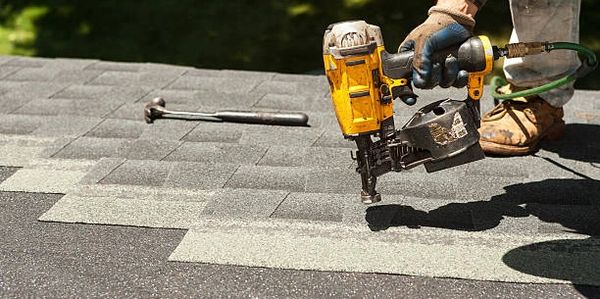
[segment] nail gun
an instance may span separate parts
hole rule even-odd
[[[479,100],[483,93],[483,77],[492,70],[494,60],[506,54],[503,50],[493,46],[485,35],[471,38],[458,47],[437,53],[434,61],[443,61],[451,54],[457,59],[461,70],[469,72],[467,100],[461,101],[444,99],[423,107],[399,130],[395,129],[393,100],[398,99],[411,106],[418,99],[411,86],[413,52],[388,53],[385,49],[380,27],[361,21],[350,21],[330,25],[324,33],[323,54],[325,70],[330,86],[331,95],[336,116],[344,137],[356,142],[357,150],[352,153],[352,158],[357,161],[357,168],[362,180],[361,198],[363,203],[368,204],[380,201],[382,196],[376,191],[377,177],[391,171],[399,172],[423,164],[429,173],[478,160],[484,157],[479,144]]]

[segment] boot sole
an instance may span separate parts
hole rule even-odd
[[[555,124],[551,127],[541,136],[536,140],[532,142],[528,145],[522,146],[507,145],[495,143],[487,141],[480,140],[480,145],[485,154],[491,155],[506,156],[518,156],[527,155],[535,152],[539,150],[539,145],[542,140],[547,139],[551,141],[559,140],[564,134],[565,129],[565,125],[564,120],[560,122]]]

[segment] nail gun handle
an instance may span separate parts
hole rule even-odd
[[[233,122],[276,125],[293,126],[307,126],[308,120],[308,116],[303,113],[290,113],[268,112],[237,111],[236,111],[218,111],[215,116],[225,121]]]
[[[465,70],[470,73],[484,71],[488,66],[488,55],[491,55],[491,46],[488,46],[489,41],[481,37],[472,37],[458,47],[452,47],[437,52],[433,54],[432,62],[443,64],[450,55],[458,60],[459,70]],[[414,51],[408,51],[392,54],[383,51],[381,55],[383,74],[393,79],[399,79],[404,78],[408,79],[412,78],[412,67],[414,56]]]

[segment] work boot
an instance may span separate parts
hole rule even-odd
[[[565,128],[565,124],[562,118],[564,114],[562,108],[557,108],[550,105],[542,99],[536,96],[520,101],[504,101],[483,116],[481,120],[481,127],[479,130],[481,147],[486,154],[510,156],[529,154],[538,150],[540,141],[544,139],[553,140],[560,139],[564,133]]]

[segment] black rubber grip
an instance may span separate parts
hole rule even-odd
[[[477,37],[472,37],[459,46],[439,51],[433,54],[433,62],[444,63],[447,56],[452,56],[457,58],[460,69],[469,72],[474,72],[483,71],[486,66],[485,51],[482,40]],[[414,51],[407,51],[393,54],[383,51],[381,57],[384,75],[391,78],[396,79],[404,78],[408,79],[412,77],[412,66],[414,55]]]
[[[292,126],[307,126],[308,120],[308,116],[303,113],[290,113],[268,112],[233,111],[219,111],[215,116],[223,120],[223,121],[245,123],[263,124]]]

